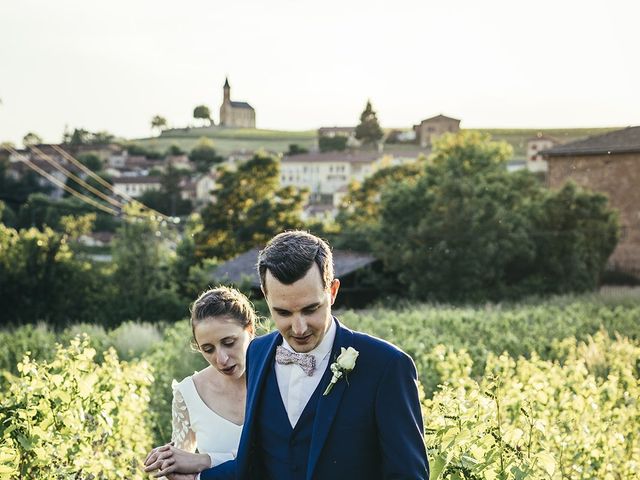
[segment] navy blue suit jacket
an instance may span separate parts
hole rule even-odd
[[[306,479],[333,480],[377,480],[429,480],[429,468],[423,436],[423,423],[418,396],[416,368],[411,358],[392,344],[371,336],[350,330],[334,319],[337,327],[330,363],[334,362],[341,350],[350,346],[359,351],[355,367],[348,375],[348,382],[343,378],[338,381],[328,395],[320,398],[315,418],[306,475]],[[201,480],[259,480],[261,476],[255,464],[253,449],[256,439],[256,408],[259,401],[266,372],[273,363],[276,346],[282,343],[282,337],[277,331],[252,340],[247,353],[247,396],[244,426],[236,459],[202,472]],[[324,374],[320,386],[323,392],[330,379],[331,374]]]

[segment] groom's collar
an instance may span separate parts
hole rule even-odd
[[[332,318],[331,325],[319,345],[309,352],[306,353],[311,354],[316,358],[317,363],[323,360],[325,356],[331,352],[334,344],[337,329],[336,324],[337,320],[333,316]],[[295,352],[295,351],[288,343],[284,337],[282,339],[282,346],[290,351]]]

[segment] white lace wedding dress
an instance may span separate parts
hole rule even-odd
[[[238,425],[222,417],[208,407],[198,394],[192,377],[190,376],[178,383],[174,381],[173,386],[172,421],[172,440],[177,448],[190,452],[207,453],[211,457],[212,467],[235,458],[242,430],[242,425]]]

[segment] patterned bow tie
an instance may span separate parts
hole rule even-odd
[[[316,362],[315,358],[312,354],[296,353],[291,351],[280,345],[277,347],[275,359],[278,364],[285,365],[293,363],[299,365],[308,376],[312,376],[316,367]]]

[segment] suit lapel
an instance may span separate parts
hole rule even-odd
[[[255,369],[255,374],[252,374],[250,382],[247,387],[247,400],[246,414],[244,423],[245,427],[241,439],[241,443],[238,452],[246,452],[251,456],[250,450],[255,432],[255,413],[267,371],[273,360],[277,345],[281,343],[281,334],[274,332],[273,337],[267,341],[252,353],[251,364],[247,367]],[[248,467],[249,457],[243,459],[239,466],[239,478],[244,478]]]
[[[319,400],[314,423],[309,455],[307,474],[307,479],[311,479],[316,465],[341,401],[343,395],[347,386],[347,382],[340,378],[327,396],[322,395]],[[336,334],[329,362],[329,365],[334,362],[341,351],[342,347],[346,348],[352,345],[352,339],[353,333],[334,318],[336,325]],[[332,373],[328,367],[320,383],[321,392],[323,392],[329,383],[332,376]]]

